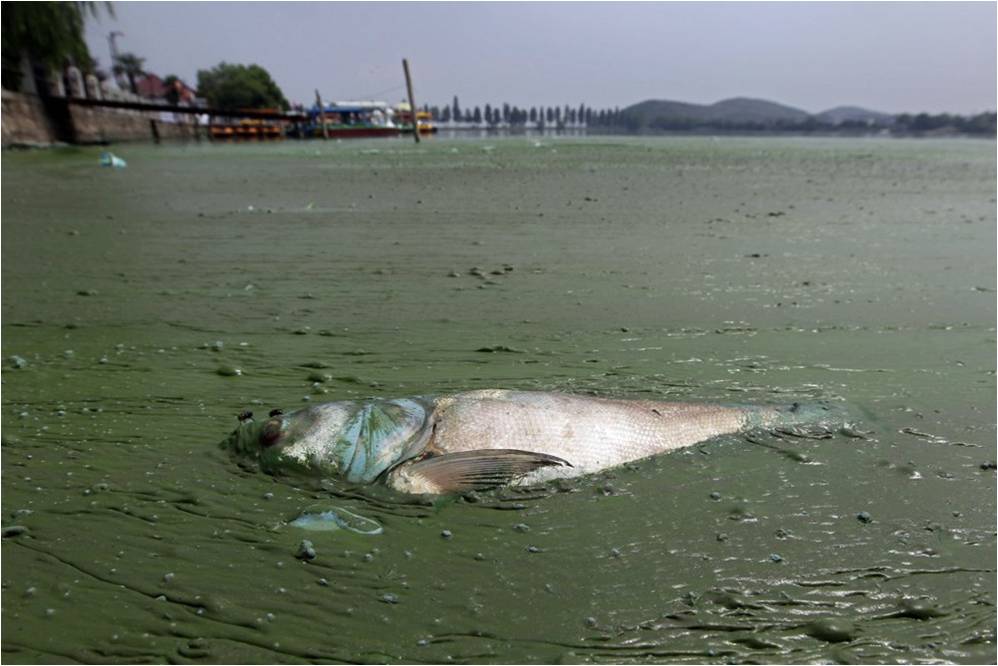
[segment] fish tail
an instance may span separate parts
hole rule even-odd
[[[789,405],[781,406],[750,407],[746,409],[748,419],[747,428],[789,428],[803,426],[814,426],[832,429],[845,425],[848,421],[848,414],[843,406],[825,401],[818,401],[805,403],[795,402]]]

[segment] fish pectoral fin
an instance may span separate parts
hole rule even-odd
[[[484,449],[480,450],[443,454],[406,462],[391,471],[388,477],[388,483],[400,491],[415,493],[446,493],[488,489],[502,486],[536,469],[551,466],[572,466],[568,461],[547,454],[511,449]]]

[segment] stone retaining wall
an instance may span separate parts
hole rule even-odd
[[[54,143],[56,134],[45,113],[40,100],[38,96],[11,92],[7,90],[2,90],[2,115],[0,115],[0,132],[2,132],[2,147],[20,144],[35,145],[49,144]]]
[[[2,119],[0,123],[3,147],[22,145],[49,145],[62,141],[70,141],[74,143],[109,143],[125,141],[149,141],[159,139],[197,139],[194,117],[177,116],[176,121],[166,119],[158,112],[139,111],[68,105],[68,118],[71,123],[67,137],[67,128],[58,126],[46,112],[44,104],[39,96],[2,90]]]

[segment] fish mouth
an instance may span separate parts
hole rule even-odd
[[[257,459],[261,459],[266,452],[280,449],[282,444],[287,440],[287,429],[285,419],[281,416],[274,416],[262,421],[255,421],[250,417],[241,418],[238,426],[219,446],[233,454]]]
[[[258,440],[261,424],[253,421],[251,417],[247,419],[241,419],[239,424],[219,445],[220,448],[234,454],[249,455],[253,454]]]

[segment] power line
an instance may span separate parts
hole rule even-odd
[[[401,84],[394,87],[368,94],[363,95],[358,99],[372,99],[381,95],[403,89],[405,88],[404,84]]]

